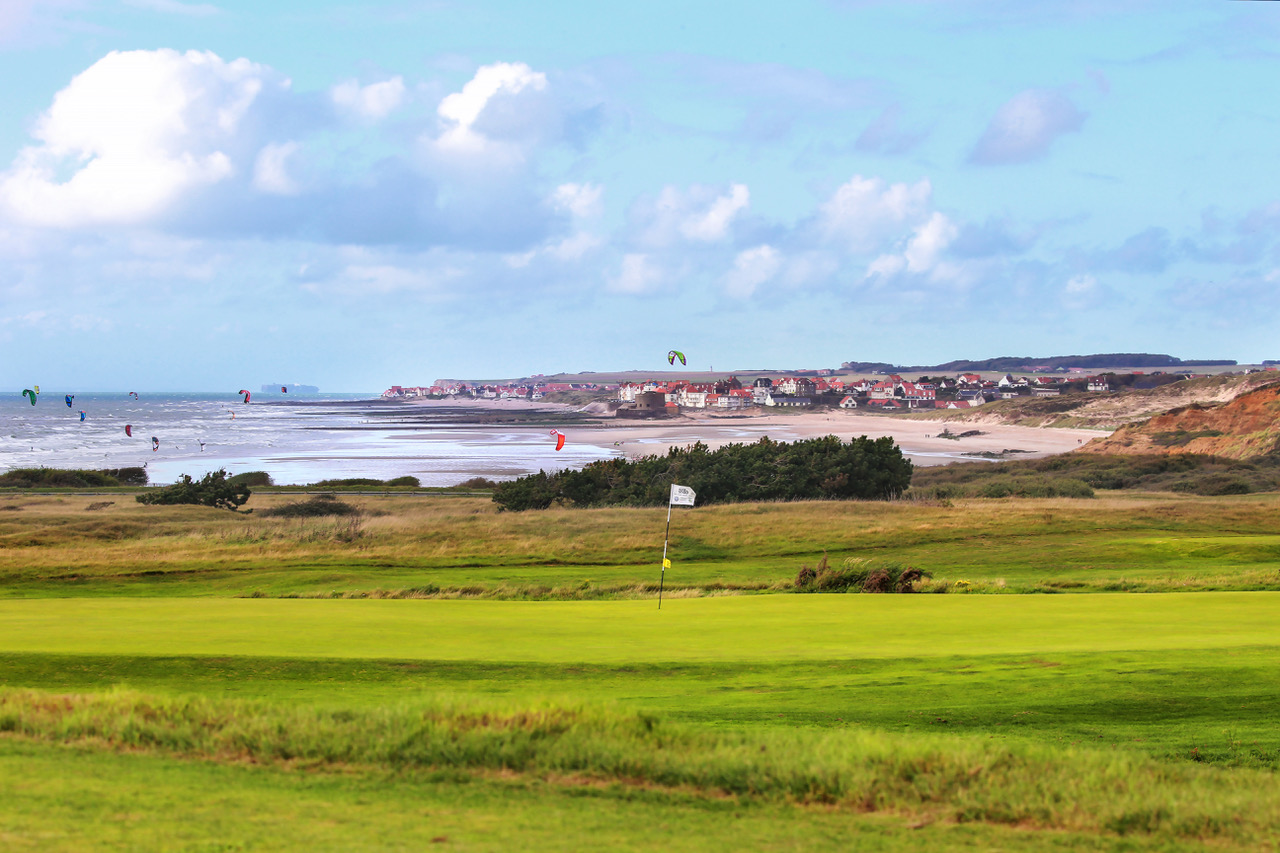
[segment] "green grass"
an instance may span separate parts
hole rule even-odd
[[[338,519],[280,519],[194,507],[149,507],[124,503],[89,512],[93,497],[25,497],[0,506],[0,554],[0,598],[77,596],[308,596],[558,598],[632,597],[653,594],[666,514],[660,509],[553,510],[499,515],[488,501],[470,498],[386,497],[349,498],[365,515]],[[1026,592],[1129,590],[1280,589],[1280,536],[1274,528],[1280,495],[1211,497],[1127,495],[1089,500],[981,500],[946,502],[811,502],[714,507],[682,512],[673,520],[668,584],[678,589],[759,591],[788,589],[802,565],[813,565],[826,553],[834,566],[847,558],[881,559],[913,566],[933,575],[936,589],[958,590],[958,579],[985,591]],[[250,503],[267,509],[290,502],[288,495],[254,496]]]
[[[673,529],[673,566],[661,612],[651,597],[663,511],[637,510],[503,514],[472,498],[351,498],[366,511],[357,524],[273,519],[196,509],[117,506],[85,512],[93,497],[5,497],[0,535],[0,847],[18,849],[423,849],[442,836],[444,849],[581,849],[585,839],[615,849],[1258,849],[1280,834],[1280,736],[1273,715],[1280,684],[1280,592],[1241,590],[1280,588],[1279,496],[1211,498],[1135,495],[1084,500],[748,505],[681,512]],[[757,592],[788,589],[797,570],[827,554],[833,565],[849,557],[925,568],[948,595],[720,595],[717,586]],[[1010,596],[1015,591],[1203,590],[1219,586],[1227,592]]]
[[[968,654],[1037,654],[1080,651],[1211,649],[1280,644],[1280,594],[1226,592],[1191,595],[991,596],[819,595],[668,599],[659,611],[651,601],[550,602],[220,599],[53,599],[0,602],[0,651],[115,654],[256,655],[320,658],[344,657],[568,663],[612,663],[890,658]]]
[[[293,772],[274,767],[194,762],[147,754],[107,753],[94,749],[0,739],[0,843],[14,851],[151,850],[212,851],[419,851],[427,849],[479,851],[608,849],[617,850],[797,851],[801,850],[930,851],[1189,851],[1230,849],[1231,845],[1132,834],[1105,840],[1092,833],[1031,831],[1014,827],[906,820],[899,816],[697,797],[616,786],[569,787],[536,780],[439,773],[414,775]]]

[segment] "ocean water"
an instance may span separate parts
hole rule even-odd
[[[546,428],[497,426],[468,423],[465,412],[454,409],[429,410],[414,407],[412,419],[393,417],[411,411],[402,403],[384,401],[371,395],[324,394],[293,397],[277,394],[255,394],[246,405],[238,394],[140,394],[136,400],[125,393],[76,393],[68,408],[64,391],[43,387],[34,407],[18,392],[0,393],[0,470],[28,467],[100,469],[144,465],[153,484],[169,484],[183,474],[197,476],[222,467],[231,473],[266,470],[277,484],[305,484],[327,479],[367,477],[383,480],[411,474],[428,486],[451,486],[477,475],[502,480],[533,472],[575,467],[615,454],[615,449],[575,442],[557,453]],[[125,424],[132,426],[132,437],[125,435]]]

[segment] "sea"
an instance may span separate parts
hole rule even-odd
[[[417,477],[423,486],[452,486],[477,476],[503,481],[530,473],[574,468],[620,453],[614,448],[575,441],[558,452],[546,426],[510,426],[483,423],[476,409],[418,406],[367,394],[318,394],[299,396],[253,392],[247,404],[238,393],[78,393],[43,387],[34,406],[19,392],[0,393],[0,470],[34,467],[98,469],[144,466],[151,484],[170,484],[186,473],[194,477],[222,468],[232,474],[265,470],[278,485],[303,485],[330,479],[365,477],[384,480],[407,475]]]

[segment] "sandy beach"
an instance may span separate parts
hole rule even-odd
[[[675,419],[647,420],[613,420],[598,426],[569,426],[564,429],[569,441],[611,448],[630,457],[665,453],[670,447],[682,447],[701,441],[713,449],[729,443],[750,443],[765,435],[777,441],[793,441],[833,434],[845,440],[864,435],[871,438],[892,437],[915,465],[934,465],[981,459],[983,453],[1006,454],[1006,458],[1038,458],[1070,451],[1107,432],[1095,430],[1045,428],[914,419],[836,409],[816,412],[783,412],[760,410],[731,414],[702,412],[686,413]],[[487,409],[566,411],[581,411],[580,407],[520,401],[423,401],[414,401],[412,405],[461,405]],[[980,434],[957,439],[937,437],[947,428],[955,434],[978,430]]]

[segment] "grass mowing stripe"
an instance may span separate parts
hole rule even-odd
[[[0,601],[0,651],[147,655],[256,655],[297,658],[358,658],[609,663],[660,661],[767,661],[877,658],[1197,648],[1210,649],[1280,644],[1280,592],[1059,596],[888,596],[864,595],[754,596],[670,600],[660,612],[651,601],[562,602],[214,599],[55,599]]]
[[[382,706],[428,706],[446,697],[536,703],[546,701],[606,704],[679,722],[746,728],[844,728],[861,726],[901,733],[950,733],[1139,752],[1160,759],[1280,769],[1280,732],[1274,725],[1275,696],[1280,695],[1280,671],[1274,666],[1276,647],[1205,651],[1168,651],[1057,654],[1050,657],[994,656],[878,660],[604,665],[370,660],[293,660],[259,657],[203,658],[33,654],[0,654],[0,684],[65,692],[98,692],[120,686],[155,694],[247,699],[331,709],[368,710]]]

